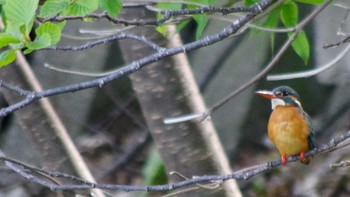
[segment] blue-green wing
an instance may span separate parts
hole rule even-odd
[[[315,135],[311,119],[307,113],[305,111],[301,110],[300,110],[302,113],[305,119],[307,120],[309,129],[309,134],[308,139],[309,149],[311,150],[315,148],[316,148],[315,141]]]

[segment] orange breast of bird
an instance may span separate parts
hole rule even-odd
[[[268,125],[268,137],[273,143],[279,151],[281,155],[289,156],[303,152],[309,150],[308,138],[309,134],[309,128],[308,124],[304,118],[302,114],[297,107],[289,106],[276,106],[271,115]]]

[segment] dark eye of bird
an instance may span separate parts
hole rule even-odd
[[[284,91],[283,94],[283,96],[288,96],[289,94],[289,92]]]

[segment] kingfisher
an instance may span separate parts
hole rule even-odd
[[[280,152],[282,164],[286,166],[286,158],[299,153],[300,158],[300,162],[307,165],[310,161],[310,159],[304,157],[304,152],[315,148],[315,139],[310,117],[303,109],[299,100],[299,95],[291,88],[287,86],[282,86],[275,88],[271,91],[257,91],[256,94],[271,100],[272,112],[268,124],[268,137]]]

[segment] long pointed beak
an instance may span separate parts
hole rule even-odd
[[[257,91],[254,93],[258,94],[258,95],[268,99],[271,99],[275,97],[273,93],[271,91],[267,91],[263,90],[261,91]]]

